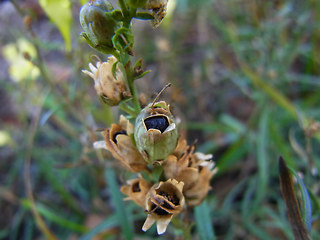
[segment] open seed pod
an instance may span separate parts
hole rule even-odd
[[[185,201],[183,196],[182,191],[184,184],[183,182],[179,182],[174,179],[170,179],[165,182],[161,182],[153,186],[148,193],[146,199],[146,211],[148,212],[148,216],[142,228],[143,231],[147,231],[156,221],[157,227],[157,231],[159,235],[164,233],[173,216],[181,212],[183,209]]]
[[[139,172],[147,169],[146,167],[146,163],[134,144],[132,137],[133,131],[133,127],[131,123],[121,114],[119,124],[112,124],[111,128],[104,131],[103,134],[105,138],[105,141],[94,142],[94,148],[103,148],[108,150],[112,153],[113,157],[119,160],[125,168],[132,172]]]
[[[174,178],[178,181],[184,182],[183,192],[187,206],[195,206],[200,204],[206,196],[208,192],[211,188],[210,185],[210,181],[212,177],[216,171],[216,169],[213,169],[214,165],[211,154],[205,154],[198,152],[194,153],[195,146],[187,146],[184,140],[180,139],[177,147],[175,151],[171,154],[168,157],[163,163],[163,169],[164,175],[166,179],[170,179]]]
[[[134,136],[138,150],[144,157],[147,162],[152,162],[165,159],[168,155],[172,153],[176,147],[178,139],[178,132],[175,120],[170,111],[169,106],[166,102],[162,101],[147,105],[140,113],[137,118],[135,127]]]
[[[125,198],[125,200],[131,200],[138,204],[140,206],[144,208],[145,206],[146,198],[147,194],[152,186],[152,184],[146,180],[141,177],[143,176],[139,175],[139,178],[131,180],[128,181],[127,184],[121,187],[121,192],[129,197]]]

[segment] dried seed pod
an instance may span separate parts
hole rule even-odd
[[[179,143],[176,149],[163,163],[164,174],[167,180],[173,178],[184,183],[183,193],[185,197],[186,203],[189,206],[195,206],[200,204],[206,196],[211,187],[210,186],[210,181],[212,177],[216,171],[216,169],[213,169],[214,165],[211,154],[205,154],[198,152],[194,153],[194,146],[187,146],[184,140],[179,140]],[[184,151],[182,150],[184,147]]]
[[[139,178],[131,180],[128,181],[127,184],[121,187],[121,192],[128,196],[125,200],[131,200],[138,204],[140,206],[144,208],[145,206],[146,198],[147,194],[152,186],[152,184],[144,179],[143,179],[141,175],[139,175]]]
[[[154,28],[157,28],[161,23],[167,12],[167,8],[168,0],[148,0],[146,5],[145,8],[151,10],[152,10],[152,15],[154,18],[155,19],[151,20],[151,23]]]
[[[133,142],[132,136],[133,132],[133,126],[125,117],[121,115],[119,124],[112,124],[111,129],[107,129],[102,133],[105,137],[105,141],[94,142],[94,148],[103,148],[108,150],[112,153],[113,157],[119,160],[129,171],[134,172],[139,172],[147,169],[146,167],[146,163],[141,155],[138,151]]]
[[[157,231],[159,235],[164,233],[173,216],[181,212],[183,209],[185,201],[183,196],[182,191],[184,184],[183,182],[179,182],[174,179],[170,179],[165,182],[161,182],[153,186],[148,193],[146,199],[146,211],[148,212],[148,216],[142,228],[143,231],[147,231],[156,221],[157,227]]]
[[[136,123],[135,128],[134,135],[137,147],[139,151],[144,157],[147,162],[152,162],[165,159],[167,156],[173,152],[177,144],[178,138],[178,132],[174,117],[173,116],[170,111],[169,106],[166,102],[162,101],[156,103],[150,104],[143,109],[140,113],[136,119]]]

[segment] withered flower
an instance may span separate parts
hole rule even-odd
[[[113,106],[118,105],[121,100],[129,96],[128,90],[127,92],[123,74],[117,66],[115,70],[115,76],[113,76],[112,70],[113,64],[115,64],[117,60],[114,56],[109,57],[107,62],[97,62],[96,67],[93,64],[89,63],[90,72],[86,70],[81,71],[91,77],[94,81],[94,86],[97,93],[102,99],[106,104]]]
[[[121,187],[121,192],[129,197],[125,198],[125,200],[131,200],[138,204],[140,206],[144,208],[145,207],[146,197],[146,196],[148,192],[152,186],[152,184],[144,179],[143,179],[141,175],[139,175],[139,178],[127,181],[127,184]]]
[[[212,159],[212,155],[210,154],[205,154],[197,152],[192,155],[190,161],[191,167],[197,167],[198,171],[198,177],[194,184],[189,185],[189,187],[185,189],[184,190],[184,194],[188,206],[195,206],[200,204],[204,199],[211,188],[210,183],[210,181],[213,175],[217,172],[217,168],[214,168],[214,162],[210,160]]]
[[[145,7],[147,9],[152,10],[152,15],[154,18],[155,19],[151,20],[151,23],[154,28],[157,28],[161,23],[167,12],[167,8],[168,0],[148,0]]]
[[[163,171],[166,178],[167,179],[173,178],[179,181],[183,181],[184,182],[184,191],[186,190],[185,189],[189,189],[197,181],[199,176],[199,172],[197,167],[190,166],[190,160],[192,156],[194,148],[193,146],[186,146],[184,153],[180,155],[174,155],[175,151],[173,154],[169,155],[163,165],[164,167],[164,171]]]
[[[164,100],[153,104],[150,104],[143,109],[140,113],[136,119],[136,123],[134,135],[137,147],[140,153],[143,155],[147,162],[153,162],[159,160],[164,160],[167,156],[173,152],[176,147],[178,139],[178,131],[176,125],[175,120],[170,111],[169,107]]]
[[[213,155],[209,154],[206,155],[198,152],[194,153],[194,146],[190,146],[184,145],[182,140],[180,140],[181,144],[179,144],[173,154],[169,155],[165,162],[163,163],[164,169],[164,174],[167,179],[173,178],[184,183],[183,193],[185,197],[187,206],[195,206],[201,203],[207,194],[210,189],[210,180],[216,170],[213,171],[214,163],[211,159]],[[182,151],[183,146],[185,148],[183,152]]]
[[[105,141],[94,142],[94,148],[103,148],[108,150],[112,153],[113,157],[117,159],[129,170],[133,172],[139,172],[146,169],[146,163],[134,144],[133,141],[133,125],[121,114],[119,124],[112,124],[111,129],[107,129],[103,132],[104,138],[105,136]]]
[[[159,235],[164,233],[173,216],[174,216],[182,211],[184,206],[185,201],[183,196],[182,191],[184,184],[183,182],[179,182],[174,179],[170,179],[165,182],[161,182],[153,186],[150,190],[147,195],[146,202],[146,211],[148,212],[148,216],[142,228],[143,231],[147,231],[156,221],[157,227],[157,231]]]

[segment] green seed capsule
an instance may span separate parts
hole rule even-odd
[[[114,36],[115,32],[120,26],[120,25],[112,16],[111,12],[113,9],[112,5],[106,0],[97,0],[86,4],[81,8],[79,17],[81,25],[84,31],[82,35],[87,41],[90,46],[102,52],[107,53],[113,53],[114,49],[112,38]]]
[[[172,115],[167,104],[163,101],[162,101],[154,104],[155,105],[150,104],[141,111],[136,120],[135,130],[134,135],[137,147],[139,151],[145,158],[146,162],[153,162],[159,160],[164,160],[167,156],[173,152],[177,144],[178,138],[178,132],[174,117]]]

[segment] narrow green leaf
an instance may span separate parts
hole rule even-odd
[[[137,12],[135,18],[142,20],[151,20],[155,18],[149,13],[143,12]]]
[[[67,219],[64,217],[58,215],[57,213],[50,209],[45,206],[38,203],[39,204],[36,204],[37,209],[40,215],[49,220],[61,226],[72,230],[77,232],[82,233],[86,232],[88,230],[87,227],[83,226],[84,225],[79,224]],[[31,201],[27,199],[23,199],[22,201],[22,205],[28,209],[31,209],[32,205]]]
[[[247,153],[248,149],[248,145],[244,138],[241,138],[235,142],[230,148],[219,160],[217,164],[218,170],[219,168],[218,174],[221,174],[229,168],[231,168],[235,162],[236,162],[242,159],[243,156]]]
[[[248,131],[246,126],[238,120],[235,118],[231,116],[226,114],[222,114],[220,118],[220,121],[226,125],[231,128],[238,133],[244,133]]]
[[[49,17],[52,22],[57,26],[63,37],[64,38],[66,51],[71,51],[71,38],[70,33],[72,21],[71,4],[70,0],[39,0],[39,2],[41,6]]]
[[[320,215],[320,200],[316,194],[311,191],[309,191],[310,199],[311,199],[313,204],[313,208],[314,214]]]
[[[257,176],[253,177],[249,180],[248,185],[245,189],[245,191],[243,199],[241,203],[241,210],[242,218],[246,221],[248,220],[253,213],[255,211],[259,209],[252,207],[252,199],[254,195],[255,192],[258,191],[257,180]]]
[[[306,151],[305,151],[303,146],[298,142],[295,136],[295,134],[296,130],[292,129],[290,129],[289,134],[289,141],[293,149],[305,163],[308,163],[308,157]]]
[[[103,231],[107,231],[107,230],[119,225],[118,217],[115,215],[113,215],[111,216],[102,222],[92,229],[87,233],[78,239],[81,240],[90,240],[94,238],[97,235]]]
[[[307,189],[303,181],[299,176],[293,169],[289,168],[290,172],[295,176],[298,182],[300,188],[302,200],[302,214],[303,220],[307,229],[310,233],[311,230],[312,224],[312,210],[310,197]]]
[[[263,198],[263,197],[266,193],[266,190],[268,182],[268,176],[269,172],[267,148],[267,140],[269,139],[267,126],[268,128],[268,119],[270,115],[270,110],[269,112],[267,108],[262,114],[261,117],[259,124],[259,133],[257,139],[257,156],[258,174],[257,191],[254,203],[256,207],[260,202]]]
[[[116,215],[121,226],[124,238],[130,240],[128,239],[133,239],[133,235],[134,235],[133,231],[132,216],[130,216],[129,212],[125,205],[124,204],[123,197],[120,191],[120,188],[116,180],[116,176],[114,170],[111,168],[107,168],[106,172],[105,173],[105,178],[110,190],[111,198],[113,204],[114,204],[116,212]]]
[[[7,229],[3,229],[1,230],[0,231],[0,239],[8,239],[9,234],[9,230]]]
[[[246,75],[253,83],[254,85],[262,91],[266,93],[272,100],[282,107],[295,118],[297,118],[297,115],[296,110],[294,106],[279,90],[274,88],[270,85],[261,79],[261,77],[253,71],[248,66],[243,63],[242,66],[242,70]]]
[[[244,221],[244,223],[245,227],[254,235],[259,239],[262,240],[272,240],[272,239],[269,235],[267,231],[258,226],[254,220],[250,219],[246,221]]]
[[[286,207],[281,199],[277,207],[280,210],[273,209],[272,207],[268,206],[261,207],[261,212],[266,215],[266,219],[263,221],[262,226],[265,226],[265,228],[275,227],[281,229],[283,229],[282,230],[286,237],[286,239],[293,239],[293,234],[284,212],[283,209]]]
[[[207,203],[205,200],[202,204],[196,207],[195,206],[194,212],[195,210],[195,217],[197,229],[198,234],[199,232],[200,238],[202,240],[214,240],[215,238],[214,231],[212,225],[212,218],[210,215],[210,209],[207,205]]]
[[[296,240],[306,240],[310,239],[310,237],[304,224],[301,216],[298,203],[296,197],[290,172],[283,158],[281,156],[279,159],[280,187],[284,201],[286,205],[288,218],[294,235]]]
[[[34,229],[34,225],[35,225],[33,220],[29,220],[31,221],[27,221],[25,226],[24,227],[24,232],[23,236],[24,234],[23,240],[30,240],[34,239],[33,235]]]
[[[134,80],[139,79],[143,77],[147,74],[153,71],[149,70],[148,70],[139,75],[134,78]]]

